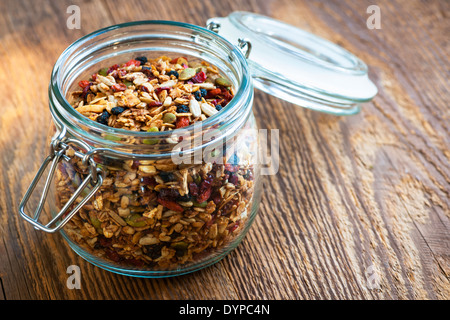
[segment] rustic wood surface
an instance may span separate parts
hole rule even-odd
[[[450,1],[386,0],[375,1],[381,10],[381,29],[367,29],[367,8],[373,1],[343,1],[247,0],[193,1],[187,0],[63,1],[2,0],[0,8],[0,299],[450,299],[450,234],[449,61]],[[380,91],[372,102],[365,104],[360,114],[348,117],[336,117],[306,110],[257,91],[254,109],[260,128],[280,128],[280,169],[278,174],[267,177],[260,212],[247,236],[237,249],[216,265],[186,276],[161,279],[139,279],[113,274],[93,266],[72,252],[59,234],[51,235],[36,231],[19,217],[17,206],[46,153],[46,136],[51,121],[48,106],[47,90],[52,66],[64,48],[81,36],[105,26],[135,20],[156,19],[175,20],[203,25],[209,17],[224,16],[236,10],[256,12],[282,20],[335,42],[352,52],[368,64],[371,77]],[[81,8],[81,30],[66,28],[67,7],[74,4]],[[81,266],[82,289],[67,289],[68,265]],[[371,286],[377,278],[380,287]]]

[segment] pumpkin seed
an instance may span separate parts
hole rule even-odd
[[[165,123],[169,123],[170,124],[175,122],[176,121],[176,117],[175,114],[171,113],[168,113],[164,114],[163,118],[163,122]]]
[[[101,224],[101,223],[97,217],[93,214],[89,213],[89,215],[91,223],[96,229],[100,228]]]
[[[195,76],[196,72],[196,69],[192,68],[185,68],[179,75],[179,80],[186,80],[190,79]]]
[[[140,214],[134,213],[136,214],[131,214],[130,216],[126,218],[126,223],[131,226],[134,227],[142,227],[146,226],[146,218],[141,216]]]
[[[99,74],[103,76],[107,76],[107,71],[110,69],[106,67],[101,69],[98,71],[98,75]]]
[[[228,80],[224,78],[219,77],[221,78],[216,78],[215,80],[215,84],[220,86],[229,87],[231,86],[231,82]]]

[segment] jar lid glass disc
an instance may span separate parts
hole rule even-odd
[[[241,38],[251,42],[251,51],[247,60],[254,80],[255,87],[265,92],[290,102],[306,108],[338,115],[348,115],[357,113],[360,109],[360,103],[369,101],[377,94],[377,89],[367,75],[367,66],[354,55],[337,45],[300,29],[268,17],[246,12],[234,12],[226,17],[209,19],[207,24],[214,23],[218,25],[215,31],[232,43],[237,44]]]

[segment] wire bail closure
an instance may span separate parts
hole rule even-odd
[[[248,59],[249,58],[252,47],[250,40],[246,38],[238,38],[238,42],[237,46],[240,48],[243,53],[246,59]],[[207,29],[216,33],[219,33],[221,26],[220,22],[212,20],[213,21],[208,22],[206,27]],[[244,48],[246,48],[245,52]]]
[[[99,189],[103,182],[103,170],[96,165],[92,157],[94,148],[79,140],[65,137],[67,128],[63,127],[62,131],[50,142],[50,155],[46,157],[33,180],[19,205],[19,212],[22,217],[37,229],[50,233],[53,233],[61,229],[75,214],[95,193]],[[89,167],[89,173],[62,209],[45,225],[38,222],[43,209],[44,204],[48,194],[49,188],[57,166],[61,160],[70,161],[72,157],[79,157],[84,165]],[[28,215],[24,211],[31,195],[46,169],[50,164],[50,167],[39,203],[32,217]],[[76,200],[91,181],[94,185],[88,194],[69,212],[69,210]],[[66,152],[71,145],[87,151],[86,154],[79,151],[75,151],[69,156]],[[59,223],[57,222],[64,217]],[[55,223],[57,225],[52,227]]]

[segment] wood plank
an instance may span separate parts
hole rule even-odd
[[[449,86],[448,13],[450,8],[449,1],[376,1],[381,8],[381,30],[369,30],[366,26],[368,1],[298,1],[292,0],[262,1],[184,1],[180,0],[152,1],[123,0],[115,1],[52,1],[8,0],[0,3],[0,86],[3,100],[0,121],[0,202],[0,299],[295,299],[450,299],[450,219]],[[143,279],[126,277],[101,270],[78,257],[59,236],[40,233],[22,221],[15,209],[46,153],[48,128],[51,121],[48,109],[47,87],[52,66],[64,48],[82,35],[112,24],[145,19],[162,19],[182,21],[204,26],[207,18],[226,15],[236,10],[251,11],[275,17],[335,42],[357,55],[368,64],[371,76],[380,91],[372,102],[364,104],[361,114],[349,117],[335,117],[303,109],[258,91],[255,95],[254,111],[260,128],[280,129],[280,169],[277,175],[266,177],[260,211],[244,241],[228,256],[214,266],[189,275],[164,279]],[[81,7],[81,30],[66,29],[66,8],[73,3]],[[66,285],[68,265],[77,265],[81,267],[82,285],[81,290],[69,290]],[[380,287],[374,288],[370,280],[376,276]]]

